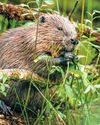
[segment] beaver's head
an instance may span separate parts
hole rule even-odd
[[[57,49],[57,47],[63,49],[67,49],[65,50],[69,52],[73,51],[74,48],[77,43],[76,37],[77,39],[77,34],[75,28],[75,27],[70,21],[68,18],[64,18],[64,17],[57,14],[41,14],[40,18],[39,19],[39,30],[38,28],[39,36],[40,36],[38,40],[40,45],[39,50],[41,47],[41,39],[42,41],[42,49],[44,48],[44,50],[48,52],[48,50],[51,50],[52,48]],[[46,45],[47,42],[47,47]],[[44,42],[44,46],[43,45]]]

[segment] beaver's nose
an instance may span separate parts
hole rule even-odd
[[[71,39],[71,43],[74,45],[77,45],[79,43],[78,40],[74,39]]]

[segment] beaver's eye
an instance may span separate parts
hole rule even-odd
[[[42,15],[42,17],[41,15],[39,19],[41,23],[44,23],[46,19],[45,20],[45,16]]]
[[[57,27],[58,30],[62,31],[64,29],[61,27]]]

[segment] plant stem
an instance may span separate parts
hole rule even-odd
[[[81,19],[81,23],[80,32],[81,36],[83,33],[83,29],[84,17],[84,10],[85,4],[85,0],[82,0],[82,10]]]
[[[60,14],[59,4],[59,1],[57,0],[56,1],[57,6],[57,10]]]

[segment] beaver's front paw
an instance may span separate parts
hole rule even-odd
[[[66,61],[72,61],[74,59],[74,55],[70,52],[66,52],[68,53],[65,53],[64,58]]]
[[[66,60],[66,62],[70,61],[75,62],[73,61],[78,61],[78,57],[72,53],[70,52],[66,52],[64,56],[64,60]]]

